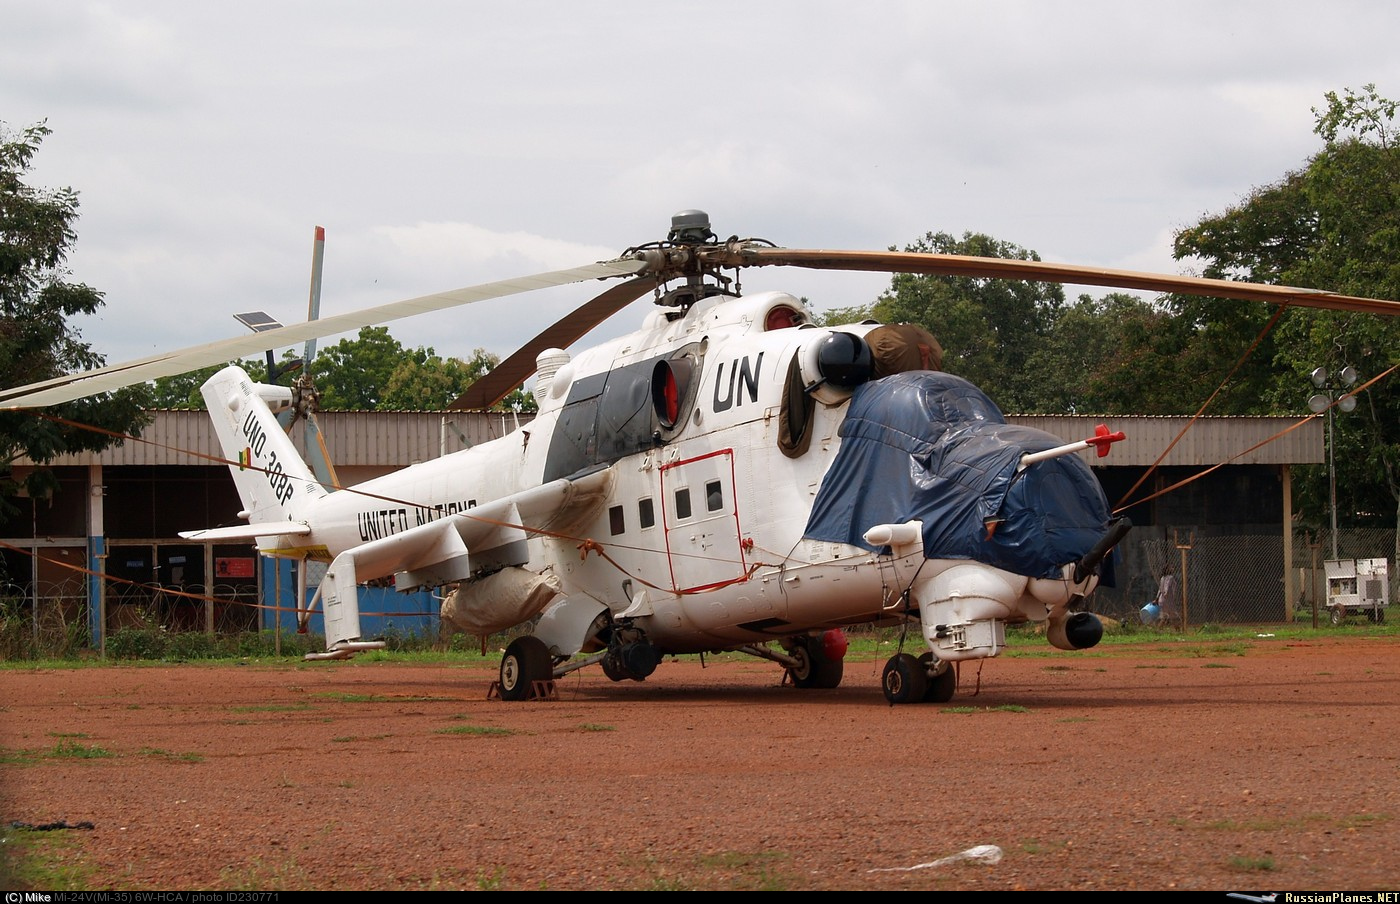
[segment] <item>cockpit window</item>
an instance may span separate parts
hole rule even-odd
[[[764,328],[769,331],[794,327],[804,324],[806,319],[802,313],[786,305],[779,305],[769,310],[766,316]]]

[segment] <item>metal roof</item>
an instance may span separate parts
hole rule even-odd
[[[1106,458],[1098,458],[1091,452],[1083,453],[1094,466],[1199,466],[1226,463],[1247,465],[1324,464],[1323,421],[1316,417],[1206,417],[1172,416],[1093,417],[1079,416],[1009,416],[1008,421],[1044,430],[1070,442],[1093,436],[1097,424],[1105,424],[1113,431],[1123,431],[1126,440],[1114,444]],[[1170,447],[1164,459],[1156,461]]]

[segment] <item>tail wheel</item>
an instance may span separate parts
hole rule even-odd
[[[919,661],[929,675],[927,688],[923,697],[923,702],[944,703],[952,699],[957,685],[956,671],[951,663],[943,663],[941,671],[935,671],[939,664],[930,650],[919,657]]]
[[[823,636],[804,635],[794,639],[794,645],[789,654],[798,662],[787,670],[794,686],[801,688],[820,688],[829,689],[838,687],[843,677],[844,662],[842,658],[833,658],[829,653]]]
[[[516,639],[508,645],[500,665],[499,682],[502,699],[515,701],[529,699],[534,696],[535,682],[550,680],[553,675],[552,660],[548,649],[542,641],[533,636],[528,635]]]
[[[882,672],[882,686],[887,700],[893,705],[917,703],[923,700],[928,689],[929,680],[926,666],[910,653],[900,653],[888,660]]]

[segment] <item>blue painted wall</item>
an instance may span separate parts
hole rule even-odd
[[[430,592],[399,593],[391,588],[361,587],[359,591],[360,620],[363,639],[376,640],[386,633],[411,634],[436,638],[438,632],[440,601]],[[262,572],[262,629],[271,630],[279,626],[282,630],[296,632],[297,618],[295,610],[297,568],[296,562],[264,556],[259,559]],[[324,635],[324,623],[319,603],[309,622],[309,632]],[[314,586],[308,590],[303,606],[310,603],[315,591]]]

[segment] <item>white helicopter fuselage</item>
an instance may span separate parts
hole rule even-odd
[[[541,356],[535,419],[504,437],[337,492],[325,492],[306,471],[294,470],[268,409],[263,427],[246,407],[222,403],[215,378],[208,389],[211,411],[228,408],[224,445],[244,449],[253,470],[235,473],[253,522],[294,525],[297,532],[258,535],[263,552],[331,561],[324,590],[329,647],[359,641],[354,584],[394,575],[401,588],[453,585],[443,615],[483,634],[538,618],[535,630],[557,658],[597,649],[598,626],[623,621],[663,654],[727,649],[854,624],[921,618],[925,638],[940,660],[981,658],[1001,652],[1005,622],[1063,620],[1068,602],[1092,590],[1096,576],[1025,575],[962,557],[926,557],[920,522],[862,524],[866,545],[808,535],[813,506],[842,442],[840,431],[852,392],[821,380],[815,349],[834,332],[863,337],[876,323],[817,329],[798,298],[773,292],[741,297],[711,296],[680,312],[657,309],[638,332],[588,349],[571,360],[558,349]],[[795,379],[813,400],[801,452],[782,451],[784,400]],[[275,387],[262,387],[240,398],[275,396]]]

